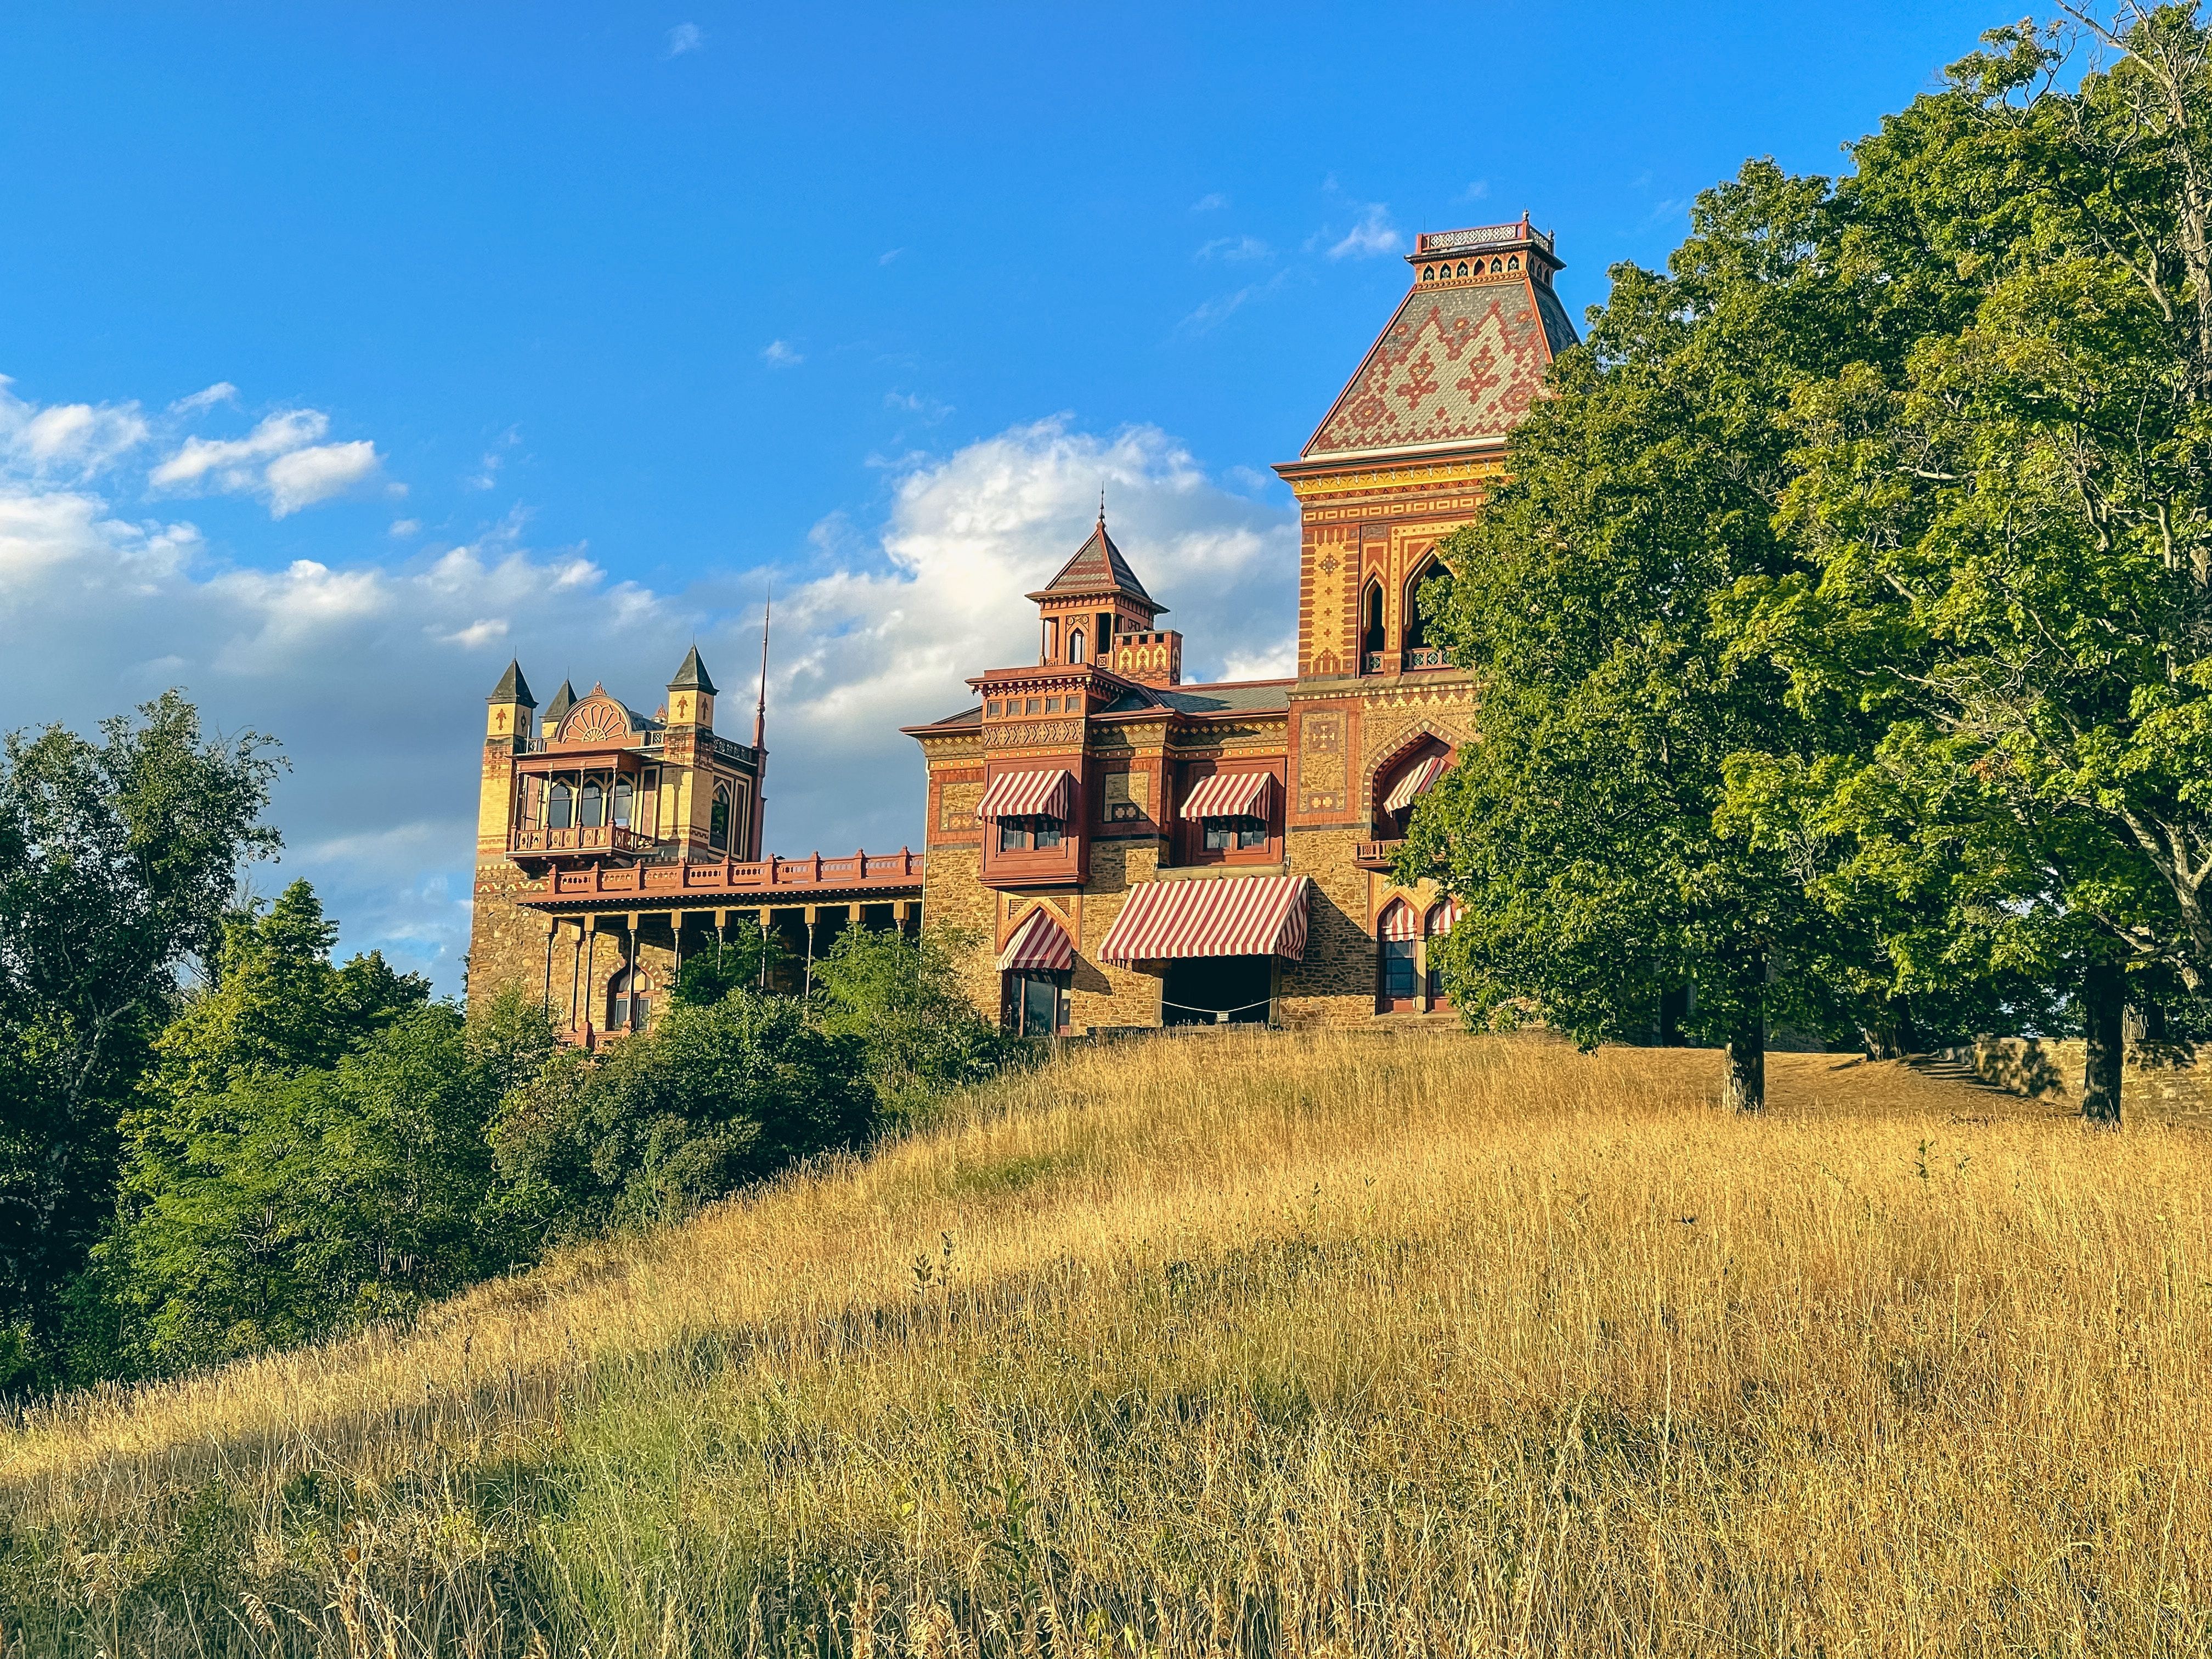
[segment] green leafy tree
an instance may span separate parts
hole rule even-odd
[[[787,955],[778,941],[750,916],[738,916],[710,947],[696,950],[684,959],[671,997],[679,1006],[711,1006],[720,1003],[734,991],[765,988]]]
[[[501,1223],[538,1242],[590,1235],[615,1226],[674,1218],[812,1153],[850,1144],[868,1131],[876,1110],[859,1040],[817,1030],[797,1000],[738,990],[714,1006],[677,1005],[649,1032],[626,1038],[595,1055],[562,1050],[502,1102],[489,1135],[503,1185],[498,1204]]]
[[[1783,702],[1780,678],[1755,660],[1731,659],[1711,619],[1711,601],[1747,575],[1778,575],[1794,563],[1771,525],[1789,441],[1780,420],[1790,384],[1831,345],[1835,326],[1814,254],[1828,190],[1759,163],[1698,202],[1692,234],[1663,276],[1623,265],[1584,344],[1558,360],[1549,392],[1512,435],[1508,482],[1443,550],[1454,578],[1440,627],[1457,660],[1481,674],[1482,736],[1416,811],[1400,874],[1437,878],[1464,900],[1464,915],[1441,952],[1455,1000],[1474,1017],[1510,1021],[1533,1012],[1584,1043],[1650,1031],[1666,990],[1695,985],[1690,1030],[1725,1043],[1727,1098],[1743,1110],[1763,1103],[1765,1036],[1777,1016],[1828,1027],[1839,1019],[1837,976],[1820,969],[1853,941],[1814,901],[1790,858],[1717,825],[1729,757],[1745,750],[1806,752],[1820,740]]]
[[[249,732],[230,739],[207,737],[195,708],[173,690],[125,718],[105,721],[95,741],[57,726],[9,737],[0,755],[0,1386],[55,1377],[70,1285],[112,1213],[122,1120],[175,996],[180,967],[215,954],[242,865],[274,849],[277,836],[258,822],[276,766],[267,741]]]
[[[1794,388],[1795,478],[1781,505],[1782,526],[1807,556],[1807,568],[1747,581],[1729,608],[1743,649],[1785,669],[1796,707],[1846,702],[1885,727],[1877,754],[1812,781],[1803,815],[1842,828],[1875,865],[1932,875],[1960,901],[1947,910],[1955,939],[2068,977],[2091,1050],[2083,1104],[2092,1120],[2118,1121],[2123,1001],[2203,997],[2212,962],[2212,43],[2193,6],[2127,9],[2110,25],[2076,13],[2114,55],[2066,88],[2066,36],[2025,24],[1996,31],[1932,94],[1859,149],[1840,247],[1869,278],[1904,289],[1954,282],[1961,303],[1899,359],[1860,356]],[[1771,768],[1744,775],[1747,816],[1785,819]]]
[[[927,932],[914,938],[897,933],[849,927],[813,965],[817,1023],[823,1030],[860,1043],[867,1075],[886,1114],[910,1117],[939,1093],[982,1080],[1008,1063],[1023,1045],[978,1012],[958,981],[951,945],[941,933]]]

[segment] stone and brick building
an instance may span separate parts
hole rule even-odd
[[[756,914],[799,960],[840,926],[927,924],[955,939],[965,981],[979,1005],[1031,1033],[1216,1020],[1339,1022],[1425,1016],[1442,1006],[1426,952],[1455,914],[1443,893],[1395,883],[1389,866],[1411,806],[1476,732],[1469,678],[1426,634],[1418,595],[1443,573],[1436,545],[1471,517],[1501,467],[1505,441],[1574,332],[1552,288],[1553,244],[1522,222],[1418,238],[1407,294],[1296,460],[1277,466],[1298,502],[1301,525],[1296,675],[1281,680],[1197,684],[1182,681],[1182,641],[1101,517],[1054,578],[1035,593],[1040,644],[1036,662],[978,672],[964,711],[912,727],[927,771],[924,853],[775,860],[762,854],[766,758],[757,709],[750,744],[714,733],[713,684],[693,652],[650,719],[603,692],[559,695],[541,716],[517,667],[491,696],[484,752],[471,985],[529,984],[580,1037],[639,1024],[684,956],[712,945],[736,914]]]

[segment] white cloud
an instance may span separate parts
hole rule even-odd
[[[904,246],[891,248],[879,255],[878,262],[879,265],[887,266],[897,260],[907,250]]]
[[[927,395],[892,392],[885,393],[884,406],[889,409],[915,416],[927,424],[935,424],[955,412],[953,405]]]
[[[1247,304],[1275,290],[1281,286],[1285,274],[1279,271],[1266,282],[1250,283],[1206,301],[1181,319],[1176,331],[1187,335],[1204,334],[1221,324]]]
[[[189,438],[150,471],[148,483],[155,489],[189,493],[251,493],[266,501],[272,517],[279,518],[352,490],[376,476],[382,460],[368,440],[319,444],[329,428],[329,416],[319,410],[297,409],[279,411],[264,418],[246,437],[233,439]]]
[[[373,477],[380,468],[380,459],[371,441],[355,441],[343,443],[310,447],[277,457],[269,464],[265,474],[272,516],[282,518],[305,507],[343,495]]]
[[[1193,215],[1224,210],[1230,205],[1230,199],[1226,195],[1219,192],[1209,192],[1192,204],[1189,210]]]
[[[1478,179],[1469,183],[1460,194],[1458,200],[1463,203],[1472,203],[1486,198],[1489,193],[1490,187],[1486,179]]]
[[[1385,204],[1366,204],[1352,228],[1327,249],[1330,258],[1381,256],[1398,251],[1401,240]]]
[[[119,404],[69,404],[39,406],[17,398],[9,389],[10,380],[0,375],[0,456],[14,469],[37,478],[88,478],[146,441],[149,430],[136,401]]]
[[[614,579],[580,546],[533,550],[518,512],[466,543],[397,549],[381,531],[347,531],[308,557],[267,569],[217,556],[188,522],[128,520],[94,490],[41,480],[27,454],[0,448],[0,702],[13,724],[60,720],[81,728],[178,684],[217,726],[276,733],[294,762],[272,811],[292,850],[253,878],[264,892],[298,874],[313,879],[343,925],[344,949],[378,947],[456,991],[469,921],[477,756],[485,694],[514,653],[544,698],[566,677],[584,686],[599,680],[646,710],[694,637],[732,691],[725,702],[748,713],[763,583],[775,574],[777,618],[769,713],[771,843],[783,852],[921,843],[922,774],[916,748],[896,729],[967,706],[966,675],[1028,659],[1034,648],[1034,606],[1025,599],[1087,536],[1104,483],[1115,538],[1187,638],[1191,677],[1279,671],[1295,617],[1296,531],[1288,510],[1226,489],[1178,442],[1152,427],[1092,434],[1061,417],[897,465],[881,525],[859,527],[830,516],[782,572],[724,573],[672,593]],[[178,479],[211,488],[233,467],[261,480],[273,459],[198,450]]]
[[[395,538],[409,538],[419,533],[422,527],[419,520],[412,519],[402,519],[392,521],[387,533]]]
[[[169,406],[171,413],[189,414],[202,412],[222,404],[234,404],[239,401],[237,387],[226,380],[217,382],[197,392],[173,401]]]
[[[672,58],[701,49],[704,44],[704,33],[696,22],[684,22],[668,30],[666,56]]]
[[[780,338],[772,341],[761,353],[763,359],[773,367],[787,367],[794,366],[804,362],[804,356],[785,340]]]

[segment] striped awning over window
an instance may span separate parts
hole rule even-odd
[[[1428,792],[1449,765],[1449,757],[1443,755],[1432,755],[1414,764],[1397,781],[1386,797],[1383,805],[1385,812],[1398,812],[1411,805],[1416,799]]]
[[[1075,780],[1065,768],[1006,773],[992,781],[976,809],[975,817],[982,821],[1028,817],[1044,817],[1065,819],[1069,816]]]
[[[1018,927],[997,960],[1000,972],[1032,970],[1060,971],[1071,969],[1074,954],[1068,935],[1054,916],[1042,908],[1032,910]]]
[[[1302,959],[1308,936],[1308,878],[1303,875],[1154,881],[1133,886],[1122,909],[1097,950],[1101,960],[1118,963],[1220,956],[1278,955],[1294,961]]]
[[[1425,919],[1426,932],[1431,938],[1449,933],[1460,916],[1461,911],[1457,899],[1449,896],[1430,909]]]
[[[1186,821],[1213,817],[1267,817],[1273,775],[1264,772],[1217,773],[1199,781],[1191,790],[1180,813]]]
[[[1419,936],[1418,918],[1411,907],[1401,899],[1393,902],[1378,921],[1377,937],[1384,940],[1411,941]]]

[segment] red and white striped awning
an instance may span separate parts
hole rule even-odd
[[[1278,955],[1294,961],[1302,959],[1308,936],[1308,878],[1302,875],[1153,881],[1132,886],[1124,906],[1097,951],[1101,960],[1118,963],[1220,956]]]
[[[1200,781],[1189,791],[1180,816],[1187,821],[1212,817],[1266,817],[1273,778],[1267,772],[1217,773]]]
[[[992,781],[975,813],[979,821],[1042,816],[1064,819],[1070,816],[1074,780],[1066,769],[1006,772]]]
[[[1428,937],[1438,937],[1449,933],[1460,917],[1461,910],[1457,899],[1448,896],[1430,909],[1425,919],[1425,926]]]
[[[1419,933],[1419,920],[1412,907],[1401,899],[1392,902],[1378,920],[1377,937],[1384,940],[1409,941],[1415,939]]]
[[[1017,927],[997,960],[1000,972],[1030,970],[1062,971],[1072,968],[1074,955],[1069,937],[1059,921],[1043,908],[1033,909]]]
[[[1438,754],[1428,757],[1410,768],[1392,787],[1383,803],[1384,811],[1394,813],[1405,810],[1419,797],[1427,793],[1449,765],[1449,756]]]

